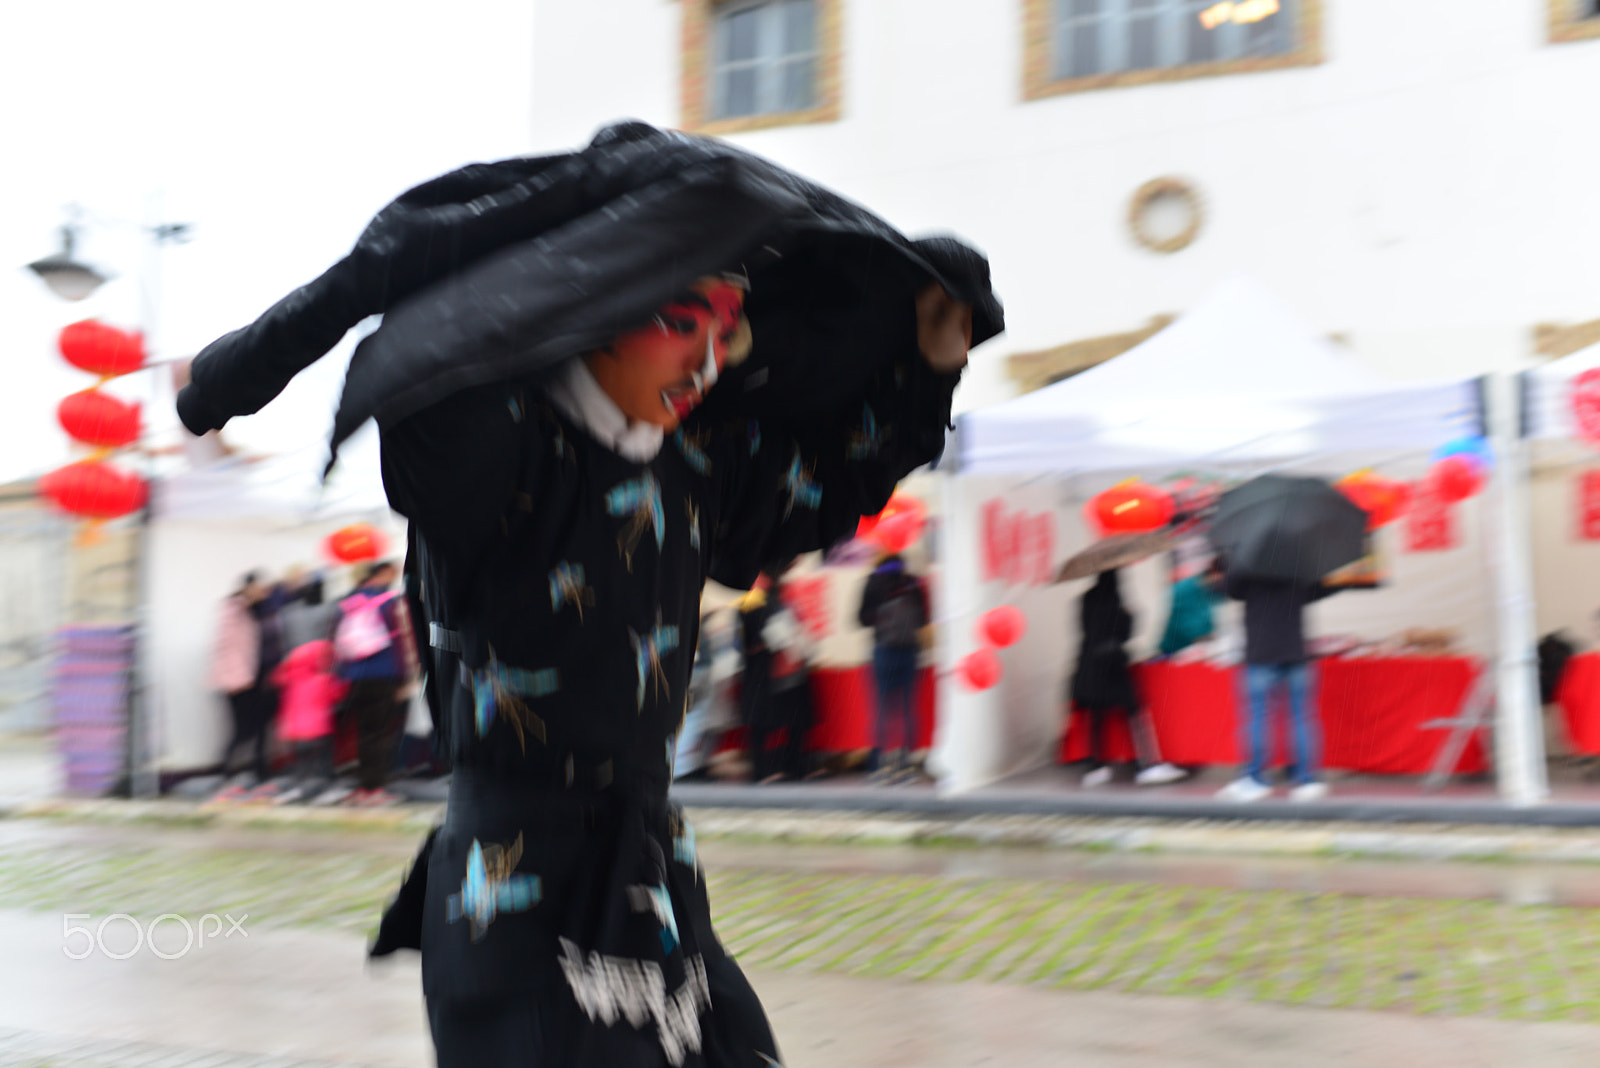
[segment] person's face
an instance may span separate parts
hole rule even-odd
[[[662,308],[650,325],[623,335],[589,357],[589,366],[599,385],[630,420],[652,424],[671,432],[700,404],[726,365],[730,347],[741,331],[744,294],[736,285],[713,279],[702,279],[687,296]]]

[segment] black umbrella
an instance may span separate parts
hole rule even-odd
[[[1263,476],[1225,493],[1211,522],[1210,537],[1215,547],[1227,557],[1229,572],[1246,577],[1314,585],[1331,573],[1366,556],[1367,514],[1331,485],[1321,479]]]

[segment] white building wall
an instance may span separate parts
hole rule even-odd
[[[1600,150],[1586,134],[1600,86],[1600,42],[1547,45],[1544,0],[1325,0],[1323,64],[1315,67],[1064,95],[1031,102],[1021,100],[1021,4],[1015,0],[844,0],[842,119],[738,135],[732,139],[838,188],[911,232],[947,228],[987,249],[1008,311],[1009,332],[981,353],[957,403],[967,409],[1008,395],[998,356],[1141,326],[1153,314],[1184,310],[1221,277],[1242,272],[1262,277],[1321,329],[1345,334],[1369,362],[1398,377],[1479,371],[1527,357],[1533,323],[1594,317],[1600,206],[1588,192]],[[670,125],[678,122],[678,5],[675,0],[612,0],[604,5],[538,0],[533,143],[542,150],[570,147],[607,121],[627,114]],[[1190,179],[1206,199],[1206,226],[1190,248],[1166,257],[1138,248],[1125,229],[1128,198],[1141,183],[1164,174]]]

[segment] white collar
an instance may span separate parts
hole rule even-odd
[[[600,386],[582,357],[569,359],[546,386],[547,395],[563,414],[586,430],[601,444],[626,459],[639,463],[646,463],[654,459],[662,447],[665,433],[661,427],[648,423],[631,421]]]

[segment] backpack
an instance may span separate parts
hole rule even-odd
[[[334,639],[335,654],[341,663],[352,663],[367,659],[380,653],[391,647],[393,639],[388,623],[382,613],[382,607],[399,595],[390,592],[379,595],[355,593],[340,603],[342,616],[336,628]]]
[[[914,581],[906,583],[888,597],[879,605],[873,618],[876,643],[898,649],[918,648],[920,644],[920,632],[925,623],[920,589]]]

